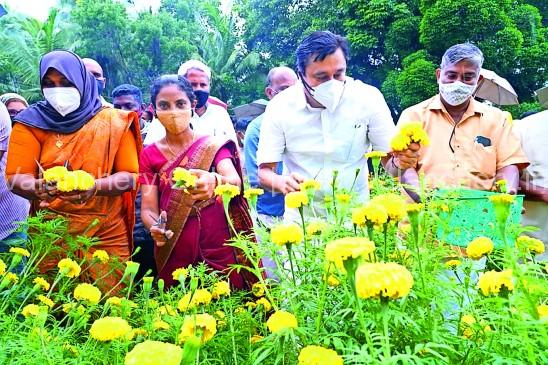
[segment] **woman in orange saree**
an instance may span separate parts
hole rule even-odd
[[[134,216],[134,200],[138,163],[137,158],[141,144],[137,114],[102,107],[94,77],[86,70],[79,56],[67,51],[53,51],[43,56],[40,65],[40,75],[42,91],[46,100],[33,105],[17,115],[10,140],[6,174],[13,192],[30,200],[32,204],[31,213],[44,208],[49,216],[62,216],[68,219],[69,233],[74,236],[84,234],[98,239],[98,243],[89,249],[76,252],[77,257],[91,261],[94,250],[101,249],[123,261],[130,257]],[[40,174],[40,168],[47,169],[65,164],[74,170],[84,170],[95,177],[95,184],[90,190],[71,193],[60,193],[55,187],[45,183]],[[94,263],[87,272],[93,280],[101,277],[101,284],[107,286],[115,285],[120,278],[120,270],[103,278],[110,270],[110,264]],[[49,255],[41,264],[40,271],[48,271],[54,268],[59,258],[63,256],[64,244],[60,243],[57,252]]]
[[[245,269],[238,271],[231,269],[231,265],[238,264],[245,266],[250,264],[242,252],[227,244],[232,237],[225,214],[222,201],[214,195],[215,186],[221,183],[229,183],[240,187],[240,194],[231,200],[229,213],[236,229],[239,233],[252,234],[252,223],[247,204],[241,193],[242,177],[237,148],[234,142],[221,140],[208,136],[197,136],[191,128],[190,123],[195,97],[188,81],[175,75],[166,75],[156,80],[151,90],[152,100],[157,117],[166,129],[166,136],[159,141],[146,147],[141,154],[140,165],[140,180],[142,192],[142,201],[141,212],[143,222],[150,231],[156,243],[155,256],[159,276],[169,286],[174,284],[173,271],[179,268],[203,262],[213,270],[227,275],[231,285],[237,288],[249,288],[258,279]],[[173,170],[178,167],[188,169],[196,178],[196,185],[185,190],[173,187]],[[157,224],[160,217],[168,223]]]

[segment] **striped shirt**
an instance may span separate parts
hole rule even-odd
[[[23,221],[27,218],[29,210],[29,201],[14,194],[8,188],[5,176],[8,143],[11,130],[11,121],[6,108],[3,103],[0,103],[0,149],[3,153],[0,162],[0,193],[0,240],[4,239],[17,229],[18,223]]]

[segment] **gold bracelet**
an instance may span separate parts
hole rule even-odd
[[[214,176],[216,180],[215,188],[216,187],[220,185],[222,185],[222,177],[221,175],[217,173],[213,173]]]

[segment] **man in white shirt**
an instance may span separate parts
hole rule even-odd
[[[178,75],[186,78],[192,86],[197,100],[194,115],[191,121],[192,127],[197,134],[226,137],[237,143],[237,139],[233,124],[227,111],[223,107],[208,101],[210,88],[211,71],[208,66],[197,60],[189,60],[181,65],[178,71]],[[150,126],[144,144],[147,145],[159,140],[165,136],[165,129],[158,120],[154,119]]]
[[[522,190],[525,194],[524,208],[526,209],[525,213],[522,217],[522,225],[539,227],[540,231],[528,232],[527,234],[543,241],[546,249],[545,252],[539,259],[548,261],[548,145],[548,109],[522,119],[514,121],[513,130],[520,136],[523,151],[524,151],[531,163],[522,173],[520,184]]]
[[[261,130],[257,155],[260,184],[270,190],[285,194],[299,190],[299,183],[306,179],[316,178],[321,184],[321,193],[315,196],[319,199],[331,194],[331,184],[334,170],[338,171],[337,184],[339,188],[350,190],[354,182],[357,170],[360,169],[353,188],[360,200],[367,199],[369,192],[367,184],[367,166],[364,154],[370,150],[389,152],[391,139],[396,130],[388,107],[379,89],[345,76],[348,54],[348,44],[344,38],[326,31],[312,33],[299,46],[296,53],[298,74],[301,81],[282,92],[267,105]],[[409,150],[392,154],[383,160],[383,165],[393,176],[416,164],[419,146],[413,143]],[[275,171],[276,166],[281,160],[284,165],[284,175],[278,175]],[[294,218],[290,211],[286,210],[286,219]]]

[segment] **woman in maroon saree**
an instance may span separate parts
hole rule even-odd
[[[142,203],[141,214],[143,222],[156,242],[155,257],[158,269],[158,275],[169,286],[173,284],[172,272],[179,268],[203,262],[214,270],[228,274],[230,283],[237,288],[249,287],[256,280],[246,269],[239,272],[229,269],[232,264],[246,264],[246,258],[231,246],[225,244],[231,237],[222,202],[213,192],[218,184],[227,183],[242,187],[241,169],[236,146],[233,141],[222,141],[212,137],[195,135],[190,126],[191,112],[195,99],[191,86],[184,78],[168,75],[156,80],[151,91],[152,101],[158,118],[166,130],[166,137],[142,150],[140,161],[140,180],[142,192]],[[241,195],[231,200],[230,213],[237,230],[252,234],[252,222],[247,209],[247,204]],[[175,167],[184,167],[197,176],[196,187],[185,190],[173,188],[172,174]],[[157,224],[159,217],[167,224]]]

